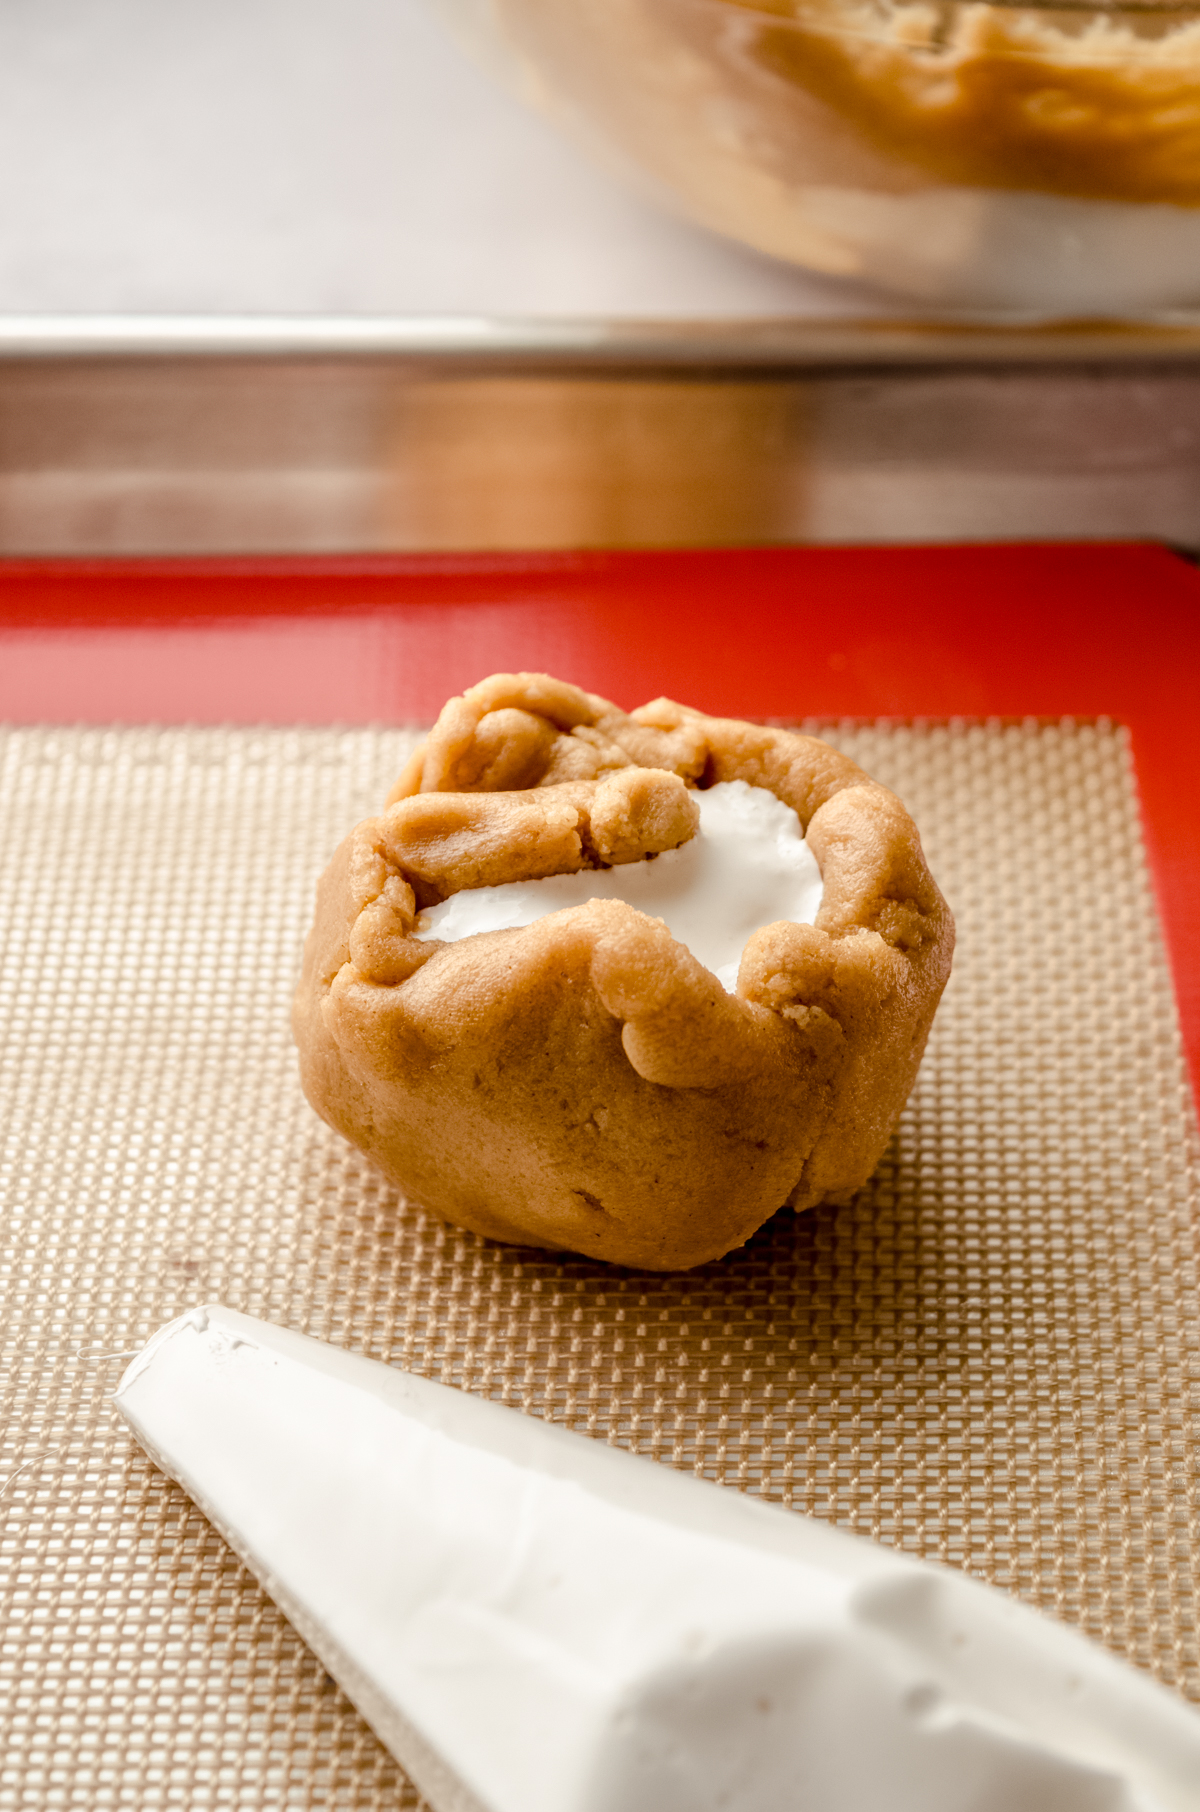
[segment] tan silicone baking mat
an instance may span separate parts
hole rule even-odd
[[[0,1458],[0,1808],[399,1808],[418,1804],[390,1758],[197,1511],[136,1452],[108,1404],[125,1353],[183,1307],[211,1298],[486,1394],[980,1575],[1077,1625],[1200,1699],[1198,1163],[1171,995],[1142,858],[1125,741],[1110,725],[841,729],[834,738],[911,804],[960,927],[959,957],[914,1096],[880,1173],[851,1205],[777,1217],[742,1252],[693,1274],[654,1277],[482,1244],[407,1206],[311,1114],[298,1090],[287,1028],[288,1001],[315,876],[345,827],[380,801],[410,742],[399,731],[17,730],[4,740],[0,784],[0,1161],[4,1379]]]

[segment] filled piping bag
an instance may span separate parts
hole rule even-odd
[[[149,1456],[188,1492],[262,1583],[438,1812],[1196,1812],[1200,1805],[1200,1718],[1172,1694],[1070,1630],[976,1582],[494,1404],[219,1307],[205,1307],[166,1325],[127,1369],[115,1401]]]

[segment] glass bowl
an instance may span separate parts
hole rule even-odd
[[[779,258],[945,307],[1110,315],[1149,312],[1200,303],[1200,6],[995,4],[969,0],[441,0],[478,40],[482,27],[542,109],[630,163],[693,218]]]

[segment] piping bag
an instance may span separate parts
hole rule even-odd
[[[1075,1633],[982,1584],[503,1407],[216,1306],[193,1310],[160,1330],[125,1372],[115,1402],[149,1456],[183,1487],[239,1554],[438,1812],[1196,1812],[1200,1805],[1200,1718],[1177,1697]]]

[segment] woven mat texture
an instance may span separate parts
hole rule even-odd
[[[18,730],[1,744],[0,1322],[0,1808],[410,1808],[420,1803],[387,1754],[196,1509],[135,1450],[108,1402],[126,1353],[186,1306],[213,1299],[487,1395],[976,1574],[1083,1628],[1194,1698],[1200,1698],[1198,1157],[1170,990],[1144,869],[1125,741],[1111,726],[1051,726],[839,729],[832,737],[908,801],[960,925],[959,958],[914,1095],[881,1171],[850,1206],[777,1216],[742,1252],[693,1274],[661,1277],[486,1245],[407,1205],[309,1111],[297,1084],[286,1016],[315,877],[344,829],[378,804],[411,743],[404,731]]]

